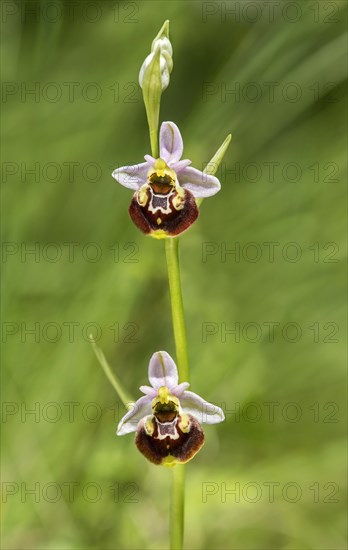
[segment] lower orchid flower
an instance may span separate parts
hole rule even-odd
[[[163,122],[161,126],[159,144],[160,158],[156,159],[149,155],[145,155],[146,162],[137,165],[121,167],[113,171],[112,175],[120,184],[135,191],[129,210],[130,216],[137,227],[144,233],[157,238],[174,237],[186,230],[197,218],[199,213],[195,198],[207,198],[217,193],[221,186],[219,181],[214,175],[209,175],[190,166],[191,161],[187,159],[181,160],[183,152],[183,141],[178,127],[172,122]]]
[[[201,423],[214,424],[224,421],[224,414],[221,408],[207,402],[195,393],[187,390],[189,383],[185,382],[179,384],[177,367],[170,355],[164,351],[160,351],[153,354],[149,363],[148,376],[151,386],[141,386],[140,389],[145,395],[138,399],[132,407],[120,421],[117,430],[117,435],[123,435],[136,431],[136,444],[139,450],[148,460],[157,465],[173,466],[177,463],[185,463],[192,459],[204,443],[204,434],[201,427]]]

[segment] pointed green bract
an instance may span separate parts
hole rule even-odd
[[[203,172],[207,174],[214,175],[217,171],[220,165],[227,150],[232,139],[232,135],[230,134],[229,134],[224,141],[220,147],[212,158],[203,171]]]
[[[227,150],[232,139],[232,135],[230,133],[224,141],[220,147],[209,162],[203,171],[205,173],[211,175],[215,175],[220,165]],[[197,205],[200,206],[204,198],[200,198],[196,200]]]
[[[91,343],[96,357],[106,376],[115,390],[118,396],[126,408],[129,409],[131,408],[134,401],[124,389],[122,385],[117,376],[113,373],[111,368],[106,359],[102,350],[96,345],[95,341],[90,334],[89,339]]]

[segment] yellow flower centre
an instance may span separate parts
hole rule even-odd
[[[158,176],[162,176],[162,178],[165,174],[165,169],[166,169],[170,170],[166,163],[163,159],[159,158],[155,161],[154,168]]]
[[[148,183],[152,188],[155,193],[162,194],[168,194],[177,184],[177,180],[175,171],[170,168],[163,159],[159,158],[155,161],[154,168],[149,169],[148,176]]]
[[[153,399],[152,404],[152,410],[157,419],[162,422],[167,421],[171,421],[178,415],[180,406],[179,399],[169,392],[171,391],[165,386],[163,386],[158,389],[158,395]]]
[[[160,403],[164,404],[169,402],[169,396],[171,395],[168,388],[165,386],[163,386],[159,388],[158,393],[158,398],[160,399]]]

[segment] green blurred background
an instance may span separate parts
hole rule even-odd
[[[6,143],[2,153],[4,310],[2,316],[2,339],[6,356],[3,377],[2,547],[8,549],[167,548],[170,471],[151,465],[136,450],[132,436],[117,438],[114,431],[123,409],[96,360],[86,335],[91,331],[128,390],[137,398],[139,385],[146,383],[149,356],[158,349],[174,352],[163,242],[143,237],[127,217],[132,192],[116,184],[110,173],[118,165],[140,162],[149,149],[147,125],[136,76],[164,19],[170,19],[175,61],[170,86],[162,98],[161,120],[175,120],[183,134],[186,158],[202,169],[230,131],[234,138],[219,172],[223,190],[203,204],[200,219],[181,239],[181,262],[193,390],[226,409],[226,423],[205,428],[206,446],[187,467],[186,548],[199,549],[346,549],[345,511],[345,238],[346,2],[294,2],[58,2],[48,2],[2,2],[2,128]]]

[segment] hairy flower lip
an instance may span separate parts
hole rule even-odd
[[[139,424],[136,434],[135,442],[138,449],[149,461],[156,465],[163,465],[169,467],[175,466],[177,463],[183,464],[191,460],[204,444],[204,434],[199,422],[191,415],[187,415],[183,417],[179,416],[171,422],[165,423],[157,422],[154,416],[142,420]]]
[[[184,189],[177,185],[159,188],[156,184],[150,184],[142,187],[133,197],[129,209],[129,214],[133,222],[144,234],[149,235],[155,238],[174,238],[186,231],[195,221],[199,215],[199,211],[193,194],[189,190]]]
[[[199,423],[215,424],[223,421],[225,417],[221,408],[206,401],[195,393],[187,390],[190,385],[186,382],[178,383],[178,373],[177,368],[173,360],[167,352],[163,351],[158,351],[152,355],[149,364],[148,375],[151,386],[141,386],[140,389],[145,395],[139,398],[120,421],[117,430],[117,435],[123,435],[137,431],[137,427],[144,418],[153,415],[152,403],[159,395],[164,387],[171,394],[177,398],[179,403],[178,412],[184,415],[191,415]]]
[[[191,167],[191,161],[188,159],[182,159],[183,149],[183,141],[179,129],[174,122],[166,121],[161,124],[159,144],[160,144],[160,158],[164,160],[170,169],[176,173],[179,185],[185,189],[191,191],[195,198],[206,198],[214,195],[220,190],[221,186],[219,180],[215,176],[207,174],[195,168]],[[113,171],[112,176],[122,185],[135,191],[139,190],[141,186],[147,183],[149,170],[154,168],[156,159],[149,154],[144,156],[146,162],[134,165],[121,167]]]

